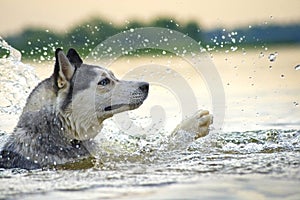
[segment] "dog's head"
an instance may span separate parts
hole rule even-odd
[[[95,137],[101,128],[101,124],[105,119],[110,117],[117,113],[138,108],[148,96],[149,84],[144,82],[118,80],[111,71],[102,67],[98,66],[84,64],[78,54],[74,49],[70,49],[66,57],[61,49],[57,49],[55,54],[56,58],[54,73],[54,79],[57,95],[56,104],[63,121],[69,127],[72,138],[80,140],[85,140]]]

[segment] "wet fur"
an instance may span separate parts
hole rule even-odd
[[[93,149],[94,142],[93,139],[101,130],[103,120],[112,116],[117,113],[138,108],[146,98],[148,93],[148,83],[123,81],[116,79],[110,71],[102,67],[89,65],[84,64],[78,54],[74,49],[70,49],[65,57],[61,49],[57,49],[55,53],[56,60],[53,75],[40,83],[32,92],[29,97],[13,133],[9,136],[8,140],[0,152],[0,168],[15,168],[34,169],[59,165],[77,162],[81,160],[90,158],[91,154],[89,150]],[[110,80],[109,85],[101,86],[98,82],[106,78]]]
[[[17,168],[32,169],[67,166],[76,167],[80,162],[86,164],[92,157],[91,151],[95,146],[93,138],[101,131],[103,120],[113,116],[114,114],[138,108],[148,96],[149,83],[119,80],[114,76],[112,72],[102,67],[84,64],[78,54],[74,49],[70,49],[65,57],[61,49],[57,49],[55,53],[56,60],[53,74],[38,85],[29,96],[18,123],[14,131],[9,137],[0,153],[0,168]],[[171,136],[175,138],[181,138],[182,133],[187,132],[192,135],[195,139],[207,135],[209,131],[209,126],[212,122],[212,117],[207,110],[200,110],[177,126]],[[106,83],[105,78],[109,79],[108,84],[101,84]]]

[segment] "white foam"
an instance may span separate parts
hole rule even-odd
[[[0,61],[0,118],[0,130],[11,132],[17,121],[18,117],[22,110],[26,102],[26,99],[32,90],[37,84],[39,81],[33,68],[32,67],[21,62],[21,53],[17,50],[10,46],[7,42],[0,38],[0,47],[9,51],[9,56],[6,58],[1,58]]]

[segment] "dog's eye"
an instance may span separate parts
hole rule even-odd
[[[110,79],[106,78],[102,79],[102,80],[98,82],[98,85],[105,86],[109,84],[110,83]]]

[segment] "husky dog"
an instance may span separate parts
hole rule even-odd
[[[55,53],[56,60],[53,74],[38,85],[29,96],[26,103],[17,125],[5,144],[0,153],[0,168],[12,168],[35,169],[79,162],[92,157],[90,150],[94,144],[93,139],[100,131],[104,120],[113,116],[114,114],[138,108],[147,97],[149,89],[149,84],[145,82],[138,82],[118,80],[111,71],[102,67],[84,64],[77,52],[70,48],[66,56],[59,47]],[[208,128],[211,123],[212,118],[207,111],[201,111],[182,123],[176,131],[180,129],[195,132],[196,137],[205,136],[208,132]]]

